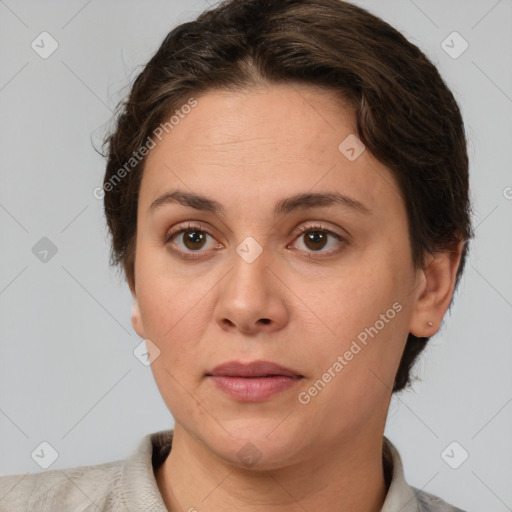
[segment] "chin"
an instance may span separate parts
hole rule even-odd
[[[221,428],[216,429],[216,434],[202,439],[212,452],[227,462],[240,468],[263,470],[277,469],[291,463],[298,452],[302,450],[308,442],[301,433],[294,429],[292,424],[286,425],[287,420],[273,418],[264,420],[237,420],[223,425],[225,429]]]

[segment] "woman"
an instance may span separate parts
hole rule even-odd
[[[410,384],[410,369],[430,337],[438,331],[464,268],[471,228],[466,143],[461,115],[455,99],[426,55],[389,25],[359,7],[337,0],[230,0],[171,31],[135,82],[127,101],[121,104],[114,132],[107,138],[108,160],[103,188],[105,212],[112,239],[112,263],[122,266],[134,300],[132,323],[137,334],[146,341],[148,359],[159,390],[175,421],[175,429],[147,435],[129,460],[1,479],[0,510],[302,511],[333,510],[357,512],[457,511],[445,501],[406,483],[399,452],[383,434],[391,395]]]

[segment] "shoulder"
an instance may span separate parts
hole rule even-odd
[[[4,476],[0,477],[0,512],[24,512],[28,510],[37,510],[41,512],[53,512],[57,510],[79,511],[98,510],[108,509],[108,505],[113,499],[120,484],[123,462],[117,461],[96,465],[50,470],[37,473],[32,473]]]
[[[383,452],[383,457],[384,469],[388,468],[388,473],[391,473],[391,480],[387,495],[381,512],[393,512],[400,510],[403,512],[466,512],[446,502],[439,497],[408,484],[406,480],[401,457],[398,450],[388,438],[384,435]]]
[[[434,495],[418,489],[412,486],[411,486],[416,496],[417,501],[418,505],[418,512],[467,512],[450,504],[446,502],[440,498]]]

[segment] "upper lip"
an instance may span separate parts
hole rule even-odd
[[[246,363],[235,361],[230,361],[217,366],[205,375],[210,376],[220,376],[243,377],[254,377],[277,376],[302,377],[304,376],[293,370],[269,361],[259,360]]]

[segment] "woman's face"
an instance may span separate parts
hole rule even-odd
[[[405,206],[391,172],[357,144],[354,114],[338,105],[329,91],[301,85],[282,85],[237,92],[211,91],[195,98],[197,102],[148,154],[139,195],[135,267],[135,306],[132,321],[137,333],[161,351],[151,366],[157,385],[177,425],[223,459],[239,465],[250,459],[268,469],[329,451],[335,443],[374,435],[383,429],[393,383],[408,334],[418,322],[415,304],[424,284],[412,265]],[[212,377],[214,367],[229,362],[271,361],[291,370],[301,378],[271,377]],[[315,199],[316,194],[347,196],[353,201]],[[181,198],[152,204],[164,194],[182,192]],[[209,203],[192,197],[196,195],[207,198]]]

